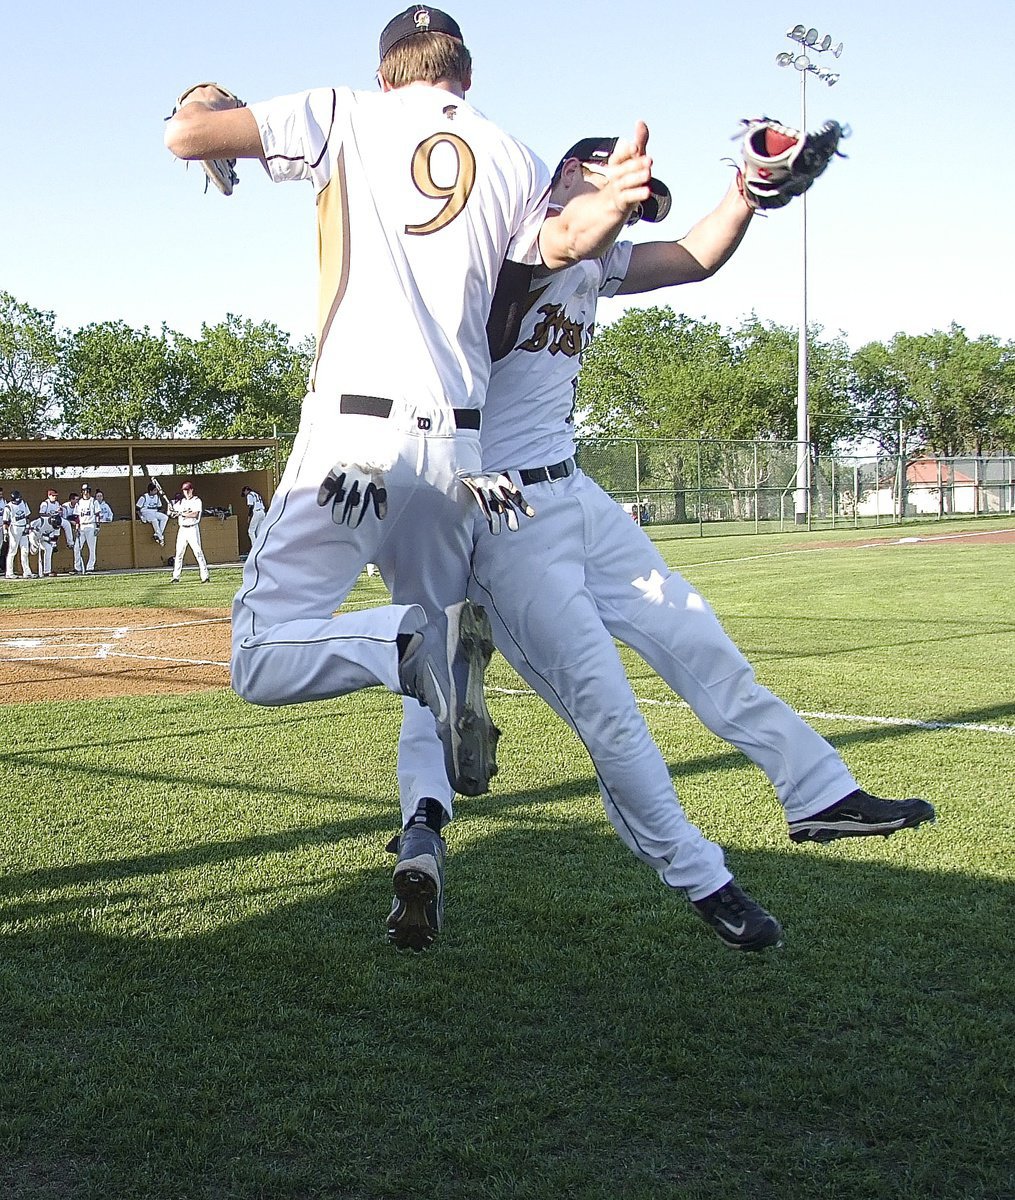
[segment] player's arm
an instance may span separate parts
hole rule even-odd
[[[652,162],[645,152],[648,138],[647,125],[638,121],[632,142],[619,142],[607,165],[609,169],[606,185],[598,191],[576,196],[559,212],[548,215],[540,230],[539,247],[544,266],[550,270],[559,269],[583,260],[597,258],[607,253],[638,205],[649,200]]]
[[[187,95],[186,101],[166,123],[164,135],[165,145],[176,157],[186,160],[237,159],[262,159],[264,153],[256,119],[247,107],[240,107],[211,85],[194,90]]]
[[[703,218],[681,239],[671,242],[649,242],[635,245],[632,251],[629,269],[616,294],[630,294],[704,280],[715,274],[733,254],[744,237],[754,210],[746,203],[735,180],[717,208]]]

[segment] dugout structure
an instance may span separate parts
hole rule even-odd
[[[202,546],[209,563],[234,562],[248,550],[246,506],[241,491],[244,485],[254,488],[269,502],[279,479],[279,441],[272,438],[193,439],[46,439],[0,440],[0,480],[8,498],[12,489],[19,489],[35,515],[50,486],[57,488],[61,501],[87,481],[93,492],[101,490],[114,513],[115,521],[99,528],[98,564],[103,569],[159,567],[173,551],[176,524],[169,522],[165,549],[153,541],[149,526],[135,520],[137,497],[146,491],[151,466],[165,493],[172,498],[184,479],[192,479],[205,507],[226,511],[226,517],[205,516],[201,523]],[[271,465],[265,469],[201,473],[207,464],[252,453],[268,458]],[[58,474],[71,468],[83,474]],[[162,471],[162,464],[174,464],[170,470]]]

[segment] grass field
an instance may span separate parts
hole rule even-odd
[[[923,794],[937,805],[938,824],[885,840],[793,847],[766,778],[699,723],[640,662],[629,660],[632,680],[691,818],[725,846],[736,877],[782,920],[788,941],[782,952],[738,957],[622,847],[603,817],[592,769],[575,740],[496,657],[490,676],[492,711],[505,732],[492,795],[462,802],[450,836],[447,927],[430,955],[398,955],[383,942],[393,859],[382,849],[398,823],[393,767],[400,703],[381,689],[317,705],[261,711],[222,691],[1,708],[0,945],[0,1199],[245,1200],[451,1198],[749,1200],[1000,1200],[1015,1195],[1010,1133],[1015,1115],[1012,935],[1015,913],[1011,828],[1015,822],[1015,546],[944,540],[859,549],[856,530],[691,541],[657,530],[661,551],[707,595],[761,677],[831,740],[866,787],[883,795]],[[210,587],[170,586],[159,574],[0,587],[0,607],[51,606],[227,604],[239,572],[218,569]],[[932,537],[1011,525],[978,521],[879,532],[879,536]],[[380,583],[364,578],[352,602],[380,602]]]

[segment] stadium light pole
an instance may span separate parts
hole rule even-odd
[[[808,524],[810,513],[810,430],[809,426],[807,330],[808,321],[807,298],[807,192],[801,196],[802,284],[798,355],[796,486],[794,504],[796,524]],[[840,78],[839,73],[822,68],[810,56],[829,52],[837,59],[842,55],[843,43],[833,44],[831,35],[820,36],[816,28],[797,24],[786,32],[786,37],[800,45],[800,53],[781,52],[775,59],[780,66],[793,66],[800,74],[800,132],[806,134],[806,86],[808,75],[813,75],[828,86],[833,86]]]

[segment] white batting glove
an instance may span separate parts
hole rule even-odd
[[[334,523],[358,527],[371,507],[378,520],[383,520],[387,511],[387,493],[383,474],[373,467],[356,464],[336,463],[322,483],[318,493],[317,502],[320,507],[331,506],[331,516]]]
[[[517,531],[519,527],[518,516],[519,512],[530,518],[535,516],[535,510],[529,505],[520,489],[504,474],[463,475],[458,477],[472,494],[487,521],[492,534],[500,533],[502,515],[509,531]]]

